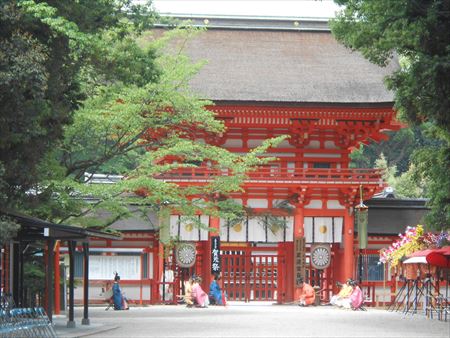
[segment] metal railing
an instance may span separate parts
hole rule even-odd
[[[8,310],[0,310],[0,336],[5,338],[14,337],[47,337],[52,338],[57,337],[53,326],[43,308],[39,307],[35,308],[15,308]]]

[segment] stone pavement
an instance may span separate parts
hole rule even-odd
[[[67,319],[65,315],[54,315],[53,318],[54,327],[58,337],[63,338],[73,338],[90,336],[94,334],[104,334],[108,331],[117,329],[121,326],[117,325],[107,325],[96,319],[90,319],[91,325],[82,325],[81,323],[80,314],[82,317],[82,312],[79,312],[78,320],[76,320],[76,324],[75,328],[67,328]]]
[[[369,308],[367,312],[338,309],[328,306],[310,307],[304,308],[292,305],[276,305],[256,302],[246,303],[231,302],[227,307],[211,306],[207,308],[187,308],[181,305],[161,305],[145,307],[134,307],[127,311],[104,311],[104,308],[90,308],[90,326],[81,325],[82,309],[75,309],[76,329],[65,329],[66,319],[60,316],[54,319],[59,337],[163,337],[323,337],[412,338],[425,338],[429,337],[450,338],[450,321],[444,322],[433,319],[428,319],[421,314],[403,316],[401,313]]]

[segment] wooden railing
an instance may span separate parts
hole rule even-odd
[[[256,170],[248,173],[248,178],[245,182],[264,182],[264,181],[276,183],[303,182],[336,183],[357,183],[362,182],[372,184],[382,184],[382,170],[378,169],[316,169],[310,168],[306,169],[302,168],[279,168],[261,167]],[[199,180],[208,181],[218,176],[232,176],[232,171],[225,169],[213,169],[206,167],[198,167],[194,168],[182,168],[158,175],[157,178],[163,179],[167,181],[190,181],[194,182]]]

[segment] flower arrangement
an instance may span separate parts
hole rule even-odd
[[[446,242],[450,240],[450,234],[443,232],[439,234],[425,233],[422,225],[418,225],[415,227],[407,227],[407,228],[404,234],[399,234],[400,239],[393,243],[389,248],[380,250],[380,262],[385,264],[390,262],[391,268],[395,267],[407,256],[419,250],[430,249],[440,247]]]

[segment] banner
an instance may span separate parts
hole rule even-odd
[[[218,236],[213,236],[215,237],[211,237],[211,274],[219,274],[221,271],[221,267],[220,246],[220,237]]]
[[[367,225],[368,227],[368,211],[367,207],[365,208],[357,208],[356,206],[355,210],[358,235],[359,249],[365,249],[367,248],[368,238]]]

